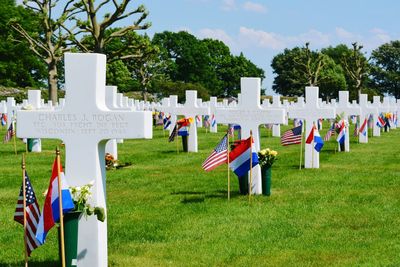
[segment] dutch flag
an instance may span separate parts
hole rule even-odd
[[[343,121],[340,125],[340,128],[339,133],[337,138],[337,142],[341,143],[339,144],[344,144],[345,140],[346,129],[345,124]]]
[[[52,174],[43,209],[40,217],[39,222],[36,233],[36,239],[42,244],[44,243],[48,232],[60,219],[59,213],[59,198],[58,189],[57,158],[53,164]],[[61,193],[62,197],[63,213],[65,213],[75,208],[72,199],[71,194],[65,179],[64,174],[61,167],[60,173],[61,175],[61,180],[62,188]]]
[[[252,168],[258,164],[258,157],[253,142],[251,142],[250,137],[247,139],[238,141],[236,146],[229,154],[230,167],[238,177],[244,176],[250,169],[250,152],[251,150],[252,164]]]

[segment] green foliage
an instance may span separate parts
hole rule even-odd
[[[118,61],[111,62],[107,64],[107,70],[106,74],[107,84],[110,85],[118,85],[118,89],[120,92],[124,92],[129,91],[135,88],[135,84],[133,82],[131,73],[128,69],[128,67],[120,60],[116,60]]]
[[[327,98],[337,97],[339,90],[345,90],[347,86],[342,67],[327,55],[320,52],[310,51],[307,44],[305,48],[296,47],[292,49],[285,49],[284,52],[279,54],[273,58],[271,66],[276,75],[274,79],[273,90],[278,93],[287,96],[300,96],[304,95],[304,90],[305,86],[312,85],[319,86],[320,90],[320,97]]]
[[[185,102],[185,91],[188,90],[196,90],[199,98],[205,99],[209,99],[210,96],[208,90],[205,88],[200,84],[186,83],[182,82],[164,81],[158,81],[160,82],[155,82],[153,91],[156,92],[159,99],[163,98],[164,97],[168,97],[171,95],[177,95],[180,102],[183,103]]]
[[[17,7],[14,0],[3,0],[1,4],[0,13],[0,85],[12,87],[42,87],[46,78],[46,73],[47,71],[44,63],[30,52],[29,45],[24,41],[14,41],[19,38],[16,33],[10,28],[9,21],[17,21],[31,33],[36,31],[39,26],[34,14],[20,6]]]
[[[74,209],[70,212],[79,212],[86,216],[96,215],[98,220],[102,222],[104,222],[106,215],[105,216],[105,211],[103,207],[95,207],[91,206],[88,202],[90,199],[92,195],[92,193],[91,189],[94,184],[94,180],[93,182],[82,186],[83,187],[76,187],[74,186],[70,187],[71,194],[73,199],[74,207]]]
[[[208,39],[200,40],[189,33],[183,31],[176,33],[166,31],[154,35],[152,42],[160,47],[162,60],[166,61],[168,67],[166,71],[171,80],[176,82],[181,81],[187,83],[198,83],[207,88],[210,94],[219,97],[236,95],[240,90],[240,77],[248,76],[264,78],[264,71],[257,67],[242,55],[236,56],[231,55],[228,47],[220,41]]]
[[[2,100],[6,100],[8,96],[9,97],[15,97],[13,98],[17,101],[16,102],[20,103],[25,99],[27,99],[28,89],[38,90],[38,88],[28,88],[30,87],[22,88],[8,87],[0,86],[0,101]],[[41,90],[41,93],[42,99],[48,99],[48,90]],[[63,90],[59,90],[58,93],[58,97],[64,97],[65,95],[65,91]]]
[[[119,160],[134,162],[133,167],[107,172],[106,186],[107,196],[108,252],[110,266],[341,266],[400,266],[400,248],[398,242],[400,218],[400,174],[398,164],[400,157],[400,146],[396,141],[400,136],[400,130],[383,133],[380,138],[370,138],[368,144],[359,144],[351,138],[351,153],[335,153],[336,141],[326,142],[320,154],[320,169],[298,169],[300,145],[281,147],[279,138],[272,138],[264,128],[261,132],[261,146],[279,150],[279,159],[272,167],[272,197],[254,196],[248,203],[248,197],[238,195],[238,179],[231,173],[231,200],[227,201],[227,185],[226,164],[210,172],[204,172],[201,168],[202,163],[222,137],[226,128],[222,126],[218,134],[206,134],[204,129],[199,129],[199,153],[176,153],[176,143],[168,143],[159,126],[154,131],[154,138],[150,140],[125,140],[123,145],[119,146]],[[14,155],[12,143],[1,145],[0,214],[0,266],[23,266],[23,231],[21,225],[12,220],[21,183],[20,170],[21,153],[25,151],[25,145],[17,139],[18,156]],[[42,139],[43,153],[28,153],[27,158],[27,170],[40,205],[45,201],[42,192],[48,187],[54,155],[54,147],[59,144],[58,140]],[[29,260],[31,266],[59,266],[57,231],[53,228],[47,237],[46,244],[35,250]],[[329,127],[326,123],[320,136],[325,134]],[[4,136],[5,128],[0,130],[0,136]],[[287,130],[291,126],[283,126],[282,131]]]
[[[373,51],[371,56],[372,66],[372,78],[373,86],[382,93],[388,93],[392,95],[397,98],[400,98],[400,41],[392,41],[382,45]]]

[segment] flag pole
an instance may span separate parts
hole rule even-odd
[[[249,173],[250,171],[249,187],[249,203],[251,199],[252,182],[252,144],[253,140],[252,135],[252,130],[250,130],[250,169]]]
[[[13,127],[13,140],[15,155],[17,155],[16,140],[16,135],[15,124],[14,122],[16,121],[12,121]]]
[[[229,136],[229,130],[228,128],[227,139],[227,163],[228,169],[227,167],[228,181],[228,202],[230,199],[230,160],[229,155],[230,151]]]
[[[22,176],[23,200],[23,221],[24,233],[24,237],[25,263],[25,267],[29,266],[28,265],[28,256],[27,237],[26,233],[27,227],[26,205],[26,184],[25,173],[26,167],[25,160],[25,156],[26,155],[22,154],[22,162],[21,166],[22,170]]]
[[[313,132],[312,147],[312,168],[314,168],[314,149],[315,151],[314,146],[314,135],[315,131],[314,126],[315,128],[315,123],[313,122],[312,130]]]
[[[301,171],[302,163],[302,158],[303,142],[303,125],[302,123],[301,136],[301,140],[300,155],[300,163],[299,168]]]
[[[57,173],[58,181],[58,189],[59,203],[59,207],[60,227],[61,247],[61,255],[62,267],[65,267],[65,253],[64,234],[64,227],[63,216],[62,197],[62,188],[61,177],[61,173],[60,168],[61,170],[60,151],[58,146],[56,149]]]

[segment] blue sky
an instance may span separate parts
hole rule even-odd
[[[147,19],[153,26],[145,32],[151,36],[156,32],[185,30],[200,38],[212,38],[224,41],[230,48],[232,53],[237,55],[241,52],[254,63],[265,70],[266,76],[263,87],[267,89],[267,94],[272,94],[271,88],[273,80],[273,74],[270,65],[272,58],[286,48],[302,46],[309,41],[312,49],[318,49],[343,43],[350,45],[354,40],[365,46],[364,51],[368,53],[382,44],[391,40],[400,39],[400,0],[394,0],[273,0],[140,0],[131,0],[130,9],[136,8],[140,4],[144,4],[150,13]],[[122,20],[117,26],[132,23],[133,18]],[[23,0],[17,0],[20,4]]]
[[[350,44],[356,40],[365,46],[365,52],[369,52],[386,42],[400,38],[400,1],[394,0],[383,0],[377,1],[363,0],[337,0],[333,1],[313,0],[279,0],[271,1],[251,0],[154,0],[142,2],[150,13],[148,21],[152,22],[152,27],[146,32],[151,35],[165,30],[172,31],[185,30],[200,38],[212,38],[224,41],[231,49],[234,54],[242,53],[265,71],[267,77],[262,86],[268,89],[268,93],[272,93],[271,88],[273,80],[273,74],[270,65],[273,56],[281,52],[286,48],[302,46],[308,41],[313,49],[317,49],[341,43]]]

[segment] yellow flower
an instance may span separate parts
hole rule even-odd
[[[264,149],[260,151],[260,154],[264,156],[266,155],[266,150]]]
[[[277,151],[272,150],[271,153],[272,156],[276,157],[278,153]]]

